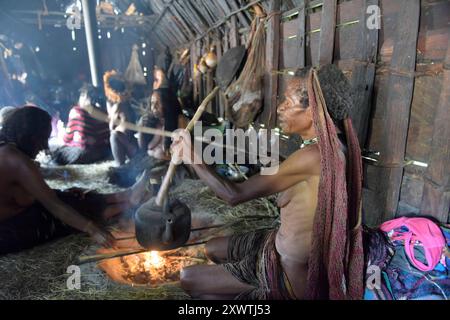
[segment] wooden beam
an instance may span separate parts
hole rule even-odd
[[[206,23],[208,27],[209,27],[214,24],[214,20],[206,8],[205,4],[201,3],[198,2],[200,1],[192,0],[190,1],[194,1],[195,7],[198,13],[201,17]]]
[[[352,120],[358,135],[361,148],[364,148],[367,136],[371,111],[371,100],[373,92],[375,78],[378,47],[378,40],[379,34],[378,29],[370,29],[366,27],[367,15],[366,10],[369,5],[379,5],[379,0],[363,0],[359,25],[359,40],[355,43],[356,53],[356,60],[353,66],[352,76],[351,80],[353,89],[355,90],[355,101],[354,110],[352,114]]]
[[[203,32],[205,33],[208,28],[208,26],[202,18],[196,9],[190,1],[184,1],[183,4],[188,13],[192,18],[192,19],[196,21],[198,26],[200,27],[200,33]]]
[[[182,16],[174,5],[171,5],[173,6],[169,9],[172,15],[176,17],[179,22],[189,35],[185,36],[189,39],[196,35],[192,32],[190,27],[188,26],[184,16]]]
[[[248,27],[249,25],[249,21],[248,23],[247,19],[243,13],[244,10],[240,10],[240,8],[238,4],[237,5],[236,0],[227,0],[228,4],[230,5],[232,10],[237,12],[237,17],[244,27]]]
[[[223,25],[235,15],[243,11],[248,9],[254,5],[262,2],[265,0],[256,0],[249,3],[245,6],[241,8],[229,13],[228,15],[221,20],[216,23],[195,39],[191,41],[196,41],[201,39],[207,35],[213,30]]]
[[[431,215],[443,223],[448,223],[450,203],[450,124],[450,63],[450,42],[449,44],[446,56],[442,78],[442,86],[439,103],[435,112],[430,160],[428,166],[425,176],[424,187],[421,205],[421,214]]]
[[[306,65],[306,54],[305,50],[306,44],[306,12],[307,0],[302,0],[298,9],[298,19],[297,17],[298,25],[298,32],[297,39],[299,48],[298,49],[298,67],[303,69]]]
[[[218,100],[215,111],[215,114],[219,117],[224,117],[224,107],[225,105],[224,98],[223,94],[219,93]],[[223,40],[218,38],[215,42],[216,51],[218,60],[220,62],[224,52],[223,49]]]
[[[333,61],[334,45],[336,25],[337,0],[324,0],[322,10],[321,28],[320,35],[319,60],[319,65],[331,64]]]
[[[199,91],[197,78],[198,74],[198,69],[196,73],[194,73],[194,67],[197,63],[198,62],[198,58],[196,45],[197,44],[193,43],[190,48],[190,52],[191,68],[192,72],[193,90],[193,101],[194,105],[198,105],[199,97]]]
[[[204,30],[199,26],[198,22],[194,18],[187,8],[186,8],[177,2],[179,1],[174,1],[173,4],[174,6],[180,13],[188,22],[191,26],[195,33],[201,34]]]
[[[237,20],[236,16],[232,16],[230,20],[230,29],[229,33],[230,39],[230,47],[233,48],[239,45],[239,37],[237,29]]]
[[[174,0],[170,0],[170,2],[166,4],[160,13],[158,17],[154,23],[152,25],[151,29],[155,28],[159,23],[163,17],[164,17],[168,10]],[[156,1],[155,2],[156,4]]]
[[[278,75],[272,71],[280,69],[279,68],[280,38],[281,4],[281,0],[273,0],[271,3],[271,13],[275,13],[273,17],[269,20],[267,28],[266,51],[266,73],[264,79],[264,109],[260,119],[266,124],[268,128],[274,128],[276,125],[276,114],[278,90]]]
[[[208,67],[208,70],[206,74],[206,95],[209,95],[210,93],[213,89],[213,73]],[[213,113],[213,108],[215,108],[215,97],[208,103],[207,108],[207,112]],[[206,41],[206,51],[205,53],[209,51],[211,44],[211,38],[207,36]]]
[[[382,141],[379,152],[379,182],[376,187],[378,197],[379,211],[377,217],[378,223],[395,218],[397,211],[403,173],[403,168],[410,114],[414,85],[414,74],[416,62],[416,50],[420,19],[420,0],[402,0],[402,9],[397,20],[396,40],[391,65],[391,73],[389,77],[385,105],[377,107],[385,109],[383,120],[384,128],[380,133],[380,141]]]

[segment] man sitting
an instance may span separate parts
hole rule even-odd
[[[278,204],[281,210],[281,223],[278,229],[267,231],[259,231],[211,240],[206,246],[206,255],[218,265],[198,265],[183,269],[181,275],[181,285],[192,297],[211,299],[247,298],[252,299],[361,299],[363,294],[363,270],[364,264],[360,224],[361,160],[359,145],[348,116],[352,106],[351,87],[342,72],[333,64],[317,69],[300,72],[288,83],[283,102],[278,107],[278,119],[285,134],[299,134],[304,140],[303,146],[280,165],[278,172],[273,175],[256,175],[239,184],[221,178],[213,169],[202,163],[201,156],[192,151],[191,136],[184,130],[172,145],[173,159],[191,164],[198,176],[222,199],[232,206],[254,199],[279,193]]]
[[[110,194],[99,194],[91,192],[86,194],[71,191],[63,192],[50,189],[44,180],[38,166],[33,160],[39,152],[48,148],[48,141],[51,131],[51,119],[48,113],[41,109],[33,107],[24,107],[15,111],[6,121],[0,133],[0,203],[0,254],[17,252],[78,231],[87,232],[94,240],[103,245],[113,245],[114,239],[110,233],[99,226],[106,220],[123,212],[128,209],[138,207],[149,194],[146,190],[148,175],[144,175],[133,187],[122,192]]]
[[[106,160],[110,155],[109,136],[109,129],[107,123],[97,120],[90,115],[90,109],[103,109],[105,103],[97,89],[90,85],[86,84],[80,90],[78,105],[73,107],[70,111],[66,131],[63,138],[64,146],[58,148],[53,152],[52,157],[55,162],[60,165],[73,164],[91,164],[102,160]]]

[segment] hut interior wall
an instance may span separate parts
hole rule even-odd
[[[303,66],[316,66],[321,62],[331,61],[339,66],[349,78],[355,90],[357,98],[357,109],[353,117],[364,152],[381,152],[379,164],[365,160],[364,195],[364,221],[370,225],[376,225],[395,216],[413,213],[431,215],[445,223],[449,222],[450,200],[450,169],[446,169],[450,161],[450,135],[443,121],[450,118],[449,88],[449,36],[450,2],[446,0],[362,0],[339,1],[335,0],[314,1],[295,0],[287,4],[283,1],[262,1],[263,6],[269,12],[282,10],[278,17],[280,24],[269,22],[267,28],[267,55],[268,63],[264,110],[254,123],[263,123],[272,127],[277,126],[276,107],[282,95],[289,77],[285,72]],[[245,43],[249,21],[248,14],[235,16],[216,30],[221,54],[230,48]],[[369,5],[378,5],[381,9],[381,22],[380,29],[371,30],[365,25],[370,15],[366,10]],[[207,76],[194,80],[196,102],[202,101],[212,84],[207,84]],[[282,154],[287,156],[298,148],[300,141],[299,136],[281,140]],[[206,37],[191,46],[192,66],[206,50]],[[218,98],[211,108],[218,116],[225,116],[224,99]],[[406,165],[403,160],[413,160],[429,166]],[[412,16],[407,17],[404,10],[414,7],[421,14],[414,16],[414,10],[410,9]],[[398,150],[386,150],[387,146],[398,146]],[[397,114],[400,103],[403,107],[401,116]],[[396,163],[387,163],[395,158]],[[417,43],[411,51],[412,43]],[[393,179],[393,171],[397,178]]]

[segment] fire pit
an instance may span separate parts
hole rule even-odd
[[[134,286],[139,286],[156,287],[173,282],[179,281],[179,277],[181,269],[187,266],[206,262],[206,260],[198,258],[192,257],[192,253],[183,252],[183,250],[176,250],[178,251],[164,252],[152,251],[123,257],[106,260],[99,263],[98,267],[102,270],[114,281],[123,284]],[[113,251],[102,250],[102,253],[108,253]]]

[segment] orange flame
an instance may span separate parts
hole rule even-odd
[[[159,268],[163,266],[164,264],[163,258],[161,257],[157,251],[150,251],[152,252],[148,252],[144,253],[145,263],[144,261],[144,266],[146,270],[148,270],[152,268]]]

